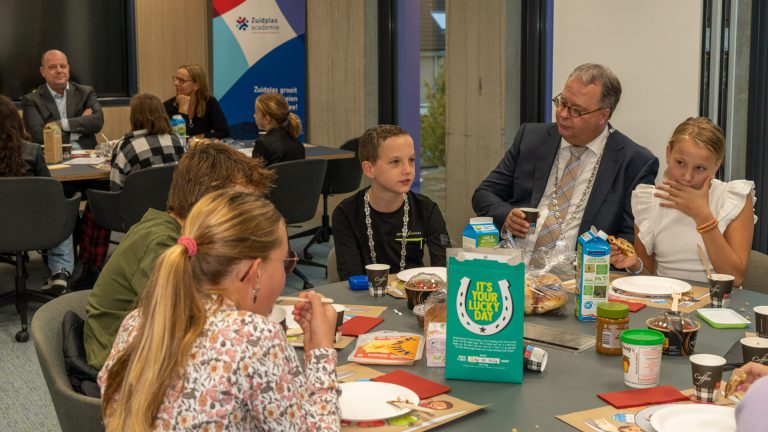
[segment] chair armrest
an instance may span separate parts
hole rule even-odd
[[[90,189],[87,192],[89,205],[93,213],[94,220],[96,224],[102,227],[113,231],[124,232],[122,216],[120,213],[120,192],[105,191]]]

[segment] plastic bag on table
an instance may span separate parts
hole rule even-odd
[[[424,327],[425,333],[431,322],[447,322],[447,290],[443,288],[435,291],[427,297],[424,306]]]

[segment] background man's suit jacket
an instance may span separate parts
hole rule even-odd
[[[512,145],[498,165],[477,188],[472,199],[473,208],[478,216],[492,216],[496,225],[501,228],[511,208],[530,207],[536,208],[542,199],[550,200],[543,196],[555,158],[560,146],[561,137],[556,124],[530,124],[521,125]],[[634,241],[634,223],[630,201],[631,193],[639,183],[653,184],[659,168],[658,159],[647,149],[634,142],[620,132],[614,130],[608,137],[591,193],[587,201],[578,233],[584,233],[593,225],[611,235],[616,235]],[[572,197],[577,200],[581,197]]]
[[[62,143],[70,143],[70,132],[80,134],[78,142],[83,149],[93,149],[96,145],[95,134],[101,131],[104,122],[102,109],[93,88],[70,81],[67,96],[67,115],[70,131],[62,133]],[[24,124],[33,142],[43,144],[43,129],[46,124],[53,121],[61,120],[57,106],[47,86],[43,84],[35,91],[21,97]],[[82,116],[83,111],[87,108],[92,108],[93,115]]]

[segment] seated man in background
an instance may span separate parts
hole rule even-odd
[[[371,186],[342,201],[333,212],[333,232],[340,280],[347,280],[350,276],[365,274],[365,266],[372,263],[390,264],[390,273],[396,273],[409,268],[423,267],[424,246],[428,246],[432,266],[446,266],[446,249],[450,244],[445,221],[437,204],[426,196],[410,190],[415,174],[415,153],[413,139],[404,129],[394,125],[379,125],[365,131],[360,138],[359,156],[364,174],[371,179]]]
[[[46,82],[37,89],[21,98],[24,124],[31,137],[32,142],[43,144],[43,131],[46,126],[53,123],[57,124],[62,130],[62,143],[71,143],[74,149],[94,149],[96,145],[95,134],[101,131],[104,121],[102,109],[93,88],[69,81],[70,70],[66,54],[57,50],[50,50],[42,55],[40,72]]]
[[[99,370],[106,360],[124,317],[136,307],[137,299],[143,291],[153,270],[155,262],[165,250],[176,244],[184,221],[193,205],[208,193],[229,188],[234,188],[259,193],[267,192],[272,183],[274,173],[264,168],[261,160],[251,158],[222,143],[216,142],[198,146],[184,155],[176,168],[168,198],[168,211],[164,213],[150,208],[141,221],[130,229],[101,272],[86,305],[87,316],[84,331],[84,341],[88,364]]]

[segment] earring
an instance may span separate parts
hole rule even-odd
[[[257,300],[257,297],[260,291],[260,281],[261,280],[257,279],[256,285],[253,289],[252,287],[252,293],[253,297],[252,298],[252,302],[255,304]]]

